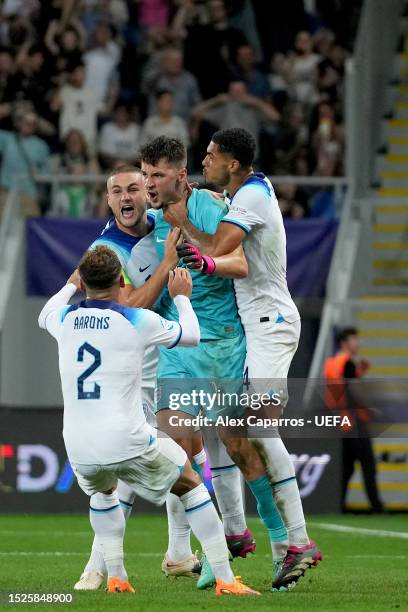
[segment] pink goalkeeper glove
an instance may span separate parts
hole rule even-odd
[[[188,268],[192,270],[199,270],[203,273],[209,275],[214,274],[216,266],[214,261],[211,257],[202,255],[197,247],[190,243],[184,242],[177,246],[177,253],[179,257]]]

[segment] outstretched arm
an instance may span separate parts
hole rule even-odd
[[[165,249],[165,257],[153,274],[143,285],[137,288],[130,285],[121,290],[121,302],[128,306],[134,307],[151,308],[157,300],[161,292],[166,285],[169,278],[169,272],[175,268],[179,259],[176,252],[176,246],[180,238],[180,230],[175,227],[169,234],[166,240]]]

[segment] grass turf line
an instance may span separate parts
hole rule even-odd
[[[374,529],[407,532],[408,516],[310,516],[310,534],[321,547],[325,560],[303,578],[291,593],[270,593],[271,572],[270,549],[263,527],[258,519],[250,519],[250,526],[257,540],[257,554],[245,560],[239,559],[233,562],[234,573],[242,576],[245,582],[262,592],[262,597],[246,598],[227,597],[216,598],[213,591],[197,591],[193,578],[165,578],[159,569],[167,541],[167,524],[164,516],[133,516],[128,523],[125,545],[125,551],[130,554],[125,561],[136,594],[107,594],[103,591],[82,593],[74,592],[72,586],[78,578],[88,557],[92,538],[87,516],[45,515],[0,515],[0,592],[73,592],[75,603],[68,605],[48,605],[40,604],[0,606],[4,611],[16,608],[23,610],[68,610],[85,612],[126,611],[157,612],[162,611],[213,610],[221,608],[226,611],[253,610],[266,611],[275,610],[322,611],[373,612],[408,609],[408,588],[407,584],[408,550],[407,541],[394,538],[378,538],[364,534],[346,534],[327,531],[315,524],[325,522]],[[74,553],[74,555],[20,555],[17,553],[53,553]]]

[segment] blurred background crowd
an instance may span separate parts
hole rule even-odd
[[[108,214],[96,187],[81,181],[81,175],[103,173],[116,164],[135,161],[140,145],[161,134],[182,138],[189,150],[189,172],[200,173],[203,154],[213,132],[219,128],[242,126],[254,134],[258,144],[257,167],[267,174],[278,175],[334,177],[343,175],[344,145],[343,112],[345,62],[352,49],[361,0],[286,0],[282,2],[249,0],[3,0],[0,11],[0,184],[2,202],[16,175],[27,201],[26,214],[42,213],[75,217]],[[303,188],[289,182],[276,186],[281,208],[285,217],[328,216],[334,214],[323,190]],[[73,174],[79,180],[63,184],[51,202],[36,184],[35,177],[41,173]]]

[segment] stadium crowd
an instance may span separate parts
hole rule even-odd
[[[25,209],[27,214],[43,213],[76,217],[108,214],[96,188],[80,181],[81,175],[103,172],[122,162],[134,162],[141,145],[161,134],[180,137],[189,149],[189,171],[198,174],[206,145],[215,129],[241,126],[254,134],[258,145],[257,166],[267,174],[330,177],[343,175],[344,132],[343,125],[344,75],[345,59],[349,56],[361,1],[287,0],[282,3],[245,0],[3,0],[0,17],[0,183],[2,204],[15,176],[19,176],[20,189],[30,203]],[[276,186],[283,215],[292,218],[332,214],[333,209],[324,191],[307,190],[290,183]],[[75,174],[79,181],[63,184],[50,205],[46,192],[35,184],[36,173]]]

